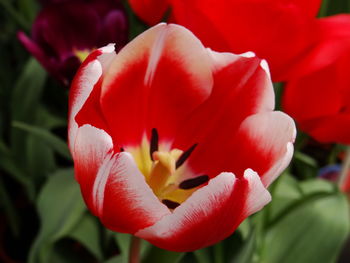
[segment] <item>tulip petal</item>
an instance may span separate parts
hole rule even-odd
[[[335,92],[338,88],[340,83],[338,78],[339,72],[338,68],[335,66],[332,67],[328,66],[319,71],[314,72],[299,79],[295,79],[290,81],[286,84],[283,96],[283,108],[293,117],[300,122],[316,118],[337,114],[343,105],[344,97],[344,92]]]
[[[69,100],[69,105],[70,113],[69,111],[68,132],[69,136],[68,139],[71,151],[74,143],[78,127],[88,123],[96,127],[104,128],[103,121],[101,118],[101,114],[98,114],[99,106],[99,96],[97,96],[98,90],[93,91],[95,86],[97,83],[103,72],[115,55],[113,45],[108,45],[109,46],[96,50],[89,55],[78,71],[72,83]],[[84,103],[89,102],[90,107],[86,107]],[[75,119],[79,114],[79,122]]]
[[[316,20],[315,29],[318,33],[318,37],[317,41],[309,51],[309,52],[299,59],[295,65],[291,66],[289,70],[288,80],[314,73],[316,71],[321,70],[329,66],[345,54],[347,54],[350,46],[350,30],[347,29],[350,27],[350,15],[346,14],[340,14]]]
[[[292,157],[293,149],[293,145],[296,135],[296,130],[294,122],[289,116],[281,112],[266,112],[253,115],[244,120],[232,142],[231,146],[234,151],[231,155],[232,161],[235,167],[232,167],[236,173],[243,171],[248,167],[258,172],[262,179],[263,184],[267,187],[286,167],[289,163]]]
[[[138,230],[152,225],[166,215],[170,213],[169,209],[158,200],[146,182],[144,177],[137,167],[132,157],[129,153],[123,152],[114,154],[112,139],[107,133],[102,130],[89,125],[84,125],[78,129],[78,133],[74,149],[75,171],[76,178],[80,185],[85,202],[94,215],[98,216],[107,227],[115,231],[133,233]],[[116,203],[118,207],[116,210]]]
[[[146,182],[144,177],[138,168],[131,154],[125,152],[121,152],[116,155],[107,180],[105,184],[104,195],[103,212],[100,216],[102,222],[109,228],[114,231],[119,232],[134,233],[140,229],[147,227],[154,224],[164,216],[170,214],[170,210],[165,205],[160,202]]]
[[[337,113],[339,114],[329,115],[303,121],[300,122],[300,129],[308,133],[317,140],[324,143],[334,143],[334,142],[346,144],[350,144],[349,132],[350,128],[350,113]]]
[[[178,132],[173,148],[186,149],[189,145],[198,144],[188,161],[188,164],[195,174],[207,174],[211,177],[215,176],[222,171],[229,171],[238,174],[242,174],[245,169],[251,167],[252,163],[244,167],[240,167],[239,172],[235,170],[237,166],[234,156],[237,148],[240,142],[234,140],[235,135],[241,124],[248,116],[261,112],[271,112],[274,107],[274,94],[268,70],[265,64],[251,53],[247,53],[239,56],[231,54],[219,53],[211,52],[212,54],[214,77],[214,85],[213,92],[210,98],[197,109],[196,112],[185,121],[182,126],[187,128]],[[250,162],[255,162],[251,158],[247,157]]]
[[[83,50],[92,48],[97,42],[101,25],[96,11],[88,5],[73,1],[64,3],[48,5],[39,14],[34,22],[32,36],[34,41],[45,47],[50,46],[52,55],[62,61],[72,55],[72,49]],[[60,32],[64,33],[59,37],[56,34]]]
[[[208,55],[206,50],[199,41],[191,32],[180,26],[174,25],[159,24],[139,36],[123,48],[112,63],[102,83],[101,98],[101,106],[112,135],[123,147],[139,145],[146,133],[149,139],[152,128],[157,128],[160,138],[160,142],[168,142],[174,139],[176,130],[180,128],[180,123],[211,94],[213,80]]]
[[[262,184],[258,175],[248,168],[242,178],[238,179],[231,173],[222,173],[210,181],[208,185],[198,190],[183,203],[173,211],[173,213],[164,217],[155,224],[147,228],[138,231],[135,235],[147,240],[153,244],[167,250],[180,251],[192,251],[202,247],[211,245],[229,236],[247,216],[258,211],[271,200],[271,196]]]
[[[113,145],[111,137],[104,131],[87,124],[79,128],[78,129],[76,138],[72,153],[74,158],[75,172],[75,176],[80,185],[82,194],[87,205],[94,215],[99,215],[98,203],[102,201],[96,200],[97,194],[97,190],[95,185],[102,184],[98,181],[102,181],[98,177],[104,176],[103,170],[110,159],[109,155],[110,155],[113,149]]]
[[[118,50],[128,41],[127,37],[128,27],[127,20],[125,14],[122,10],[113,10],[115,11],[110,11],[104,18],[102,28],[101,38],[99,41],[102,45],[113,42],[116,43],[117,49]]]
[[[168,1],[166,0],[141,0],[143,1],[137,0],[129,0],[129,2],[132,7],[134,11],[142,20],[146,22],[150,25],[154,25],[162,21],[162,19],[165,15],[166,12],[169,7]]]

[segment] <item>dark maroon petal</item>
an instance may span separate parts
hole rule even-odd
[[[102,29],[101,36],[100,40],[101,46],[106,44],[107,43],[116,43],[116,47],[117,51],[119,49],[127,43],[128,29],[128,25],[126,16],[124,12],[120,10],[113,10],[108,13],[104,19],[102,23]]]
[[[98,14],[101,17],[99,18],[104,18],[107,14],[113,10],[121,10],[125,11],[123,5],[120,0],[91,0],[85,2],[89,2],[93,8]]]
[[[27,50],[30,53],[34,56],[49,73],[53,75],[57,78],[59,79],[61,78],[59,75],[58,71],[57,62],[48,56],[40,46],[28,37],[26,36],[24,32],[21,31],[17,33],[17,37],[22,44]]]
[[[89,5],[83,4],[80,2],[69,2],[50,5],[43,9],[41,13],[38,16],[33,26],[33,40],[43,47],[47,53],[60,59],[63,60],[71,56],[74,50],[81,50],[95,48],[100,29],[100,24],[98,15]]]
[[[62,79],[64,79],[64,83],[69,84],[73,79],[81,63],[81,61],[75,56],[71,56],[60,64],[59,70],[61,75],[62,75]]]

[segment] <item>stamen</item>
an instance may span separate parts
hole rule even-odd
[[[152,130],[150,146],[150,156],[152,161],[154,161],[153,158],[153,152],[158,151],[158,142],[159,138],[158,133],[156,128],[153,128]]]
[[[209,176],[207,175],[202,175],[197,177],[185,180],[180,183],[179,186],[180,189],[185,189],[185,190],[194,188],[199,186],[209,181]]]
[[[182,154],[176,162],[176,169],[180,167],[189,157],[194,150],[196,148],[197,144],[192,145],[187,151],[186,151],[182,153]]]
[[[163,199],[162,202],[164,204],[170,209],[174,209],[180,205],[179,203],[166,199]]]

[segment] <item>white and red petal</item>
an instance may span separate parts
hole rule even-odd
[[[110,160],[110,156],[113,150],[112,138],[104,131],[89,125],[85,125],[77,129],[77,135],[73,146],[72,154],[74,158],[75,176],[80,185],[82,194],[89,209],[97,216],[99,215],[98,206],[96,199],[96,187],[99,183],[101,175],[108,160]]]
[[[200,42],[191,32],[180,26],[174,25],[159,24],[139,36],[123,48],[111,64],[102,83],[101,98],[101,107],[113,137],[123,146],[135,146],[140,143],[145,133],[149,136],[152,128],[157,128],[161,139],[165,142],[172,141],[181,123],[191,112],[208,98],[212,89],[212,74],[207,51]]]
[[[163,217],[172,213],[165,205],[160,202],[146,182],[145,178],[138,168],[131,154],[125,152],[121,152],[114,156],[112,165],[109,171],[108,178],[104,178],[102,183],[103,199],[103,207],[101,211],[100,218],[104,225],[110,229],[117,232],[134,233],[140,229],[153,225]]]
[[[266,187],[284,170],[291,160],[293,152],[293,144],[296,134],[295,124],[292,118],[281,112],[264,112],[250,116],[243,121],[237,133],[233,139],[231,146],[234,150],[231,155],[232,160],[234,167],[233,171],[237,172],[243,172],[248,166],[261,176],[263,182]]]
[[[82,64],[75,77],[72,83],[69,100],[69,109],[68,132],[68,140],[71,151],[73,151],[73,146],[75,143],[75,138],[77,134],[78,127],[87,124],[91,124],[95,126],[100,126],[93,123],[101,123],[103,122],[101,114],[96,113],[94,115],[94,108],[90,107],[87,108],[92,110],[85,116],[87,117],[82,116],[79,125],[76,120],[77,114],[83,115],[84,111],[80,113],[84,105],[89,98],[93,101],[97,99],[99,102],[99,97],[93,91],[101,76],[115,55],[114,50],[114,45],[110,44],[91,53]]]
[[[243,174],[243,171],[252,166],[248,165],[238,172],[233,169],[237,166],[236,161],[233,157],[240,142],[234,142],[234,137],[242,122],[249,116],[261,112],[272,112],[274,105],[274,95],[271,81],[268,70],[264,61],[254,56],[253,53],[247,53],[240,55],[235,55],[227,53],[217,53],[211,51],[212,67],[214,74],[214,86],[213,91],[209,99],[198,108],[182,125],[185,129],[179,130],[173,148],[185,149],[197,142],[198,145],[188,161],[190,168],[194,170],[195,174],[207,174],[211,177],[215,176],[222,171],[230,171],[236,174]]]
[[[84,199],[88,207],[94,215],[98,216],[107,227],[115,231],[122,232],[133,233],[140,229],[147,227],[155,223],[170,212],[168,208],[160,202],[146,182],[144,177],[139,170],[130,154],[125,152],[119,153],[114,153],[112,139],[106,132],[102,130],[89,125],[85,125],[79,128],[74,148],[75,172],[76,178],[80,185]]]
[[[249,168],[242,178],[237,178],[231,173],[222,173],[210,180],[209,184],[198,190],[170,214],[164,217],[155,224],[147,228],[138,231],[135,235],[144,239],[161,248],[174,251],[192,251],[207,246],[211,245],[229,236],[247,216],[259,210],[271,200],[270,195],[263,185],[258,175]]]

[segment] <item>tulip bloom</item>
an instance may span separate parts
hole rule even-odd
[[[18,32],[18,38],[25,47],[46,69],[51,74],[66,85],[71,81],[82,61],[92,50],[112,42],[117,43],[117,49],[120,49],[127,41],[127,21],[126,16],[121,4],[116,0],[105,0],[99,1],[95,0],[89,1],[75,0],[73,1],[49,1],[44,7],[37,17],[33,25],[32,32],[32,39],[28,38],[23,32]]]
[[[286,85],[283,97],[283,107],[297,122],[302,130],[309,134],[320,142],[335,142],[339,143],[350,144],[350,80],[349,76],[350,60],[350,15],[338,15],[319,20],[324,29],[323,32],[324,38],[303,65],[300,69],[300,77],[291,79]]]
[[[266,188],[289,163],[293,152],[293,142],[295,135],[294,121],[284,113],[274,111],[274,94],[266,62],[256,57],[251,53],[236,55],[229,53],[218,53],[205,48],[191,32],[180,26],[159,24],[140,35],[127,45],[117,55],[111,45],[93,52],[82,65],[73,82],[70,93],[69,144],[75,165],[75,174],[87,206],[102,222],[107,228],[117,232],[130,233],[165,249],[176,251],[190,251],[211,245],[229,236],[246,217],[262,208],[271,198]]]
[[[155,1],[143,0],[128,0],[135,11],[146,23],[153,24],[165,14],[164,10],[170,10],[170,21],[180,24],[191,30],[206,46],[218,51],[227,51],[238,53],[249,51],[255,52],[259,57],[267,60],[270,66],[272,75],[274,81],[282,81],[288,79],[300,62],[312,47],[318,37],[318,31],[315,27],[317,22],[316,16],[321,2],[320,0],[311,0],[307,1],[301,0],[288,1],[282,0],[189,0],[185,1],[171,0],[159,0]]]

